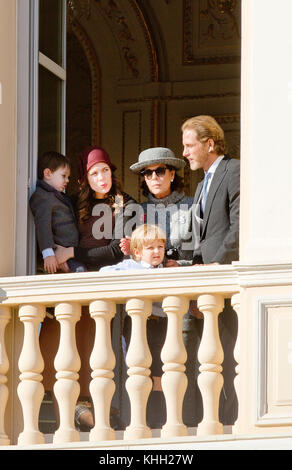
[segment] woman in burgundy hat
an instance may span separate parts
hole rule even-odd
[[[59,263],[63,263],[71,258],[83,262],[89,271],[96,271],[102,266],[115,264],[123,259],[124,255],[119,246],[120,239],[123,235],[123,228],[128,219],[122,212],[127,205],[136,203],[130,196],[122,191],[120,184],[115,174],[116,167],[111,161],[107,152],[99,147],[88,147],[83,153],[79,162],[79,179],[80,189],[75,204],[80,238],[78,248],[57,247],[55,254]]]
[[[79,164],[79,181],[80,189],[76,197],[72,199],[77,218],[79,233],[79,244],[77,248],[69,247],[69,248],[58,246],[55,252],[58,262],[62,263],[72,258],[85,264],[89,271],[98,271],[102,266],[115,264],[122,260],[124,255],[119,246],[120,240],[124,235],[123,230],[125,224],[131,217],[126,217],[123,213],[123,209],[130,204],[136,204],[130,196],[122,191],[120,184],[115,174],[116,167],[111,161],[106,151],[98,147],[89,147],[82,154]],[[89,359],[93,348],[95,331],[93,319],[89,315],[88,307],[83,305],[81,318],[76,327],[76,340],[82,366],[79,372],[80,395],[75,415],[76,425],[81,430],[89,430],[93,425],[93,417],[89,390],[90,376]],[[52,341],[54,336],[53,329],[55,322],[51,322],[50,349],[52,367],[58,345],[53,346]],[[52,390],[53,383],[49,383],[55,375],[52,371],[50,376],[44,375],[44,382],[48,381],[46,390]],[[117,410],[111,408],[111,418],[118,422]]]

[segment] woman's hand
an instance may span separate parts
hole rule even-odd
[[[165,264],[165,267],[178,267],[179,265],[176,260],[168,259]]]
[[[59,270],[60,270],[65,273],[69,273],[70,271],[69,267],[68,266],[67,262],[63,262],[65,263],[59,264]]]
[[[119,244],[120,248],[124,255],[129,255],[130,253],[130,244],[131,238],[129,236],[125,236],[127,237],[121,239]]]
[[[58,264],[60,265],[64,263],[69,259],[74,257],[74,248],[72,247],[65,247],[58,245],[56,245],[55,254]]]
[[[198,319],[203,319],[204,317],[203,313],[198,309],[197,305],[197,301],[192,300],[190,301],[189,310],[192,315],[193,316]]]

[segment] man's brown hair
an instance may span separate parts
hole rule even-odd
[[[225,141],[224,132],[221,127],[213,117],[205,115],[201,115],[190,118],[183,123],[181,130],[183,132],[188,129],[196,132],[197,138],[201,143],[204,143],[211,139],[214,141],[214,151],[219,155],[225,154],[227,150],[227,146]]]

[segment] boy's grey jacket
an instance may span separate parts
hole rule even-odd
[[[69,198],[64,194],[56,190],[44,181],[39,180],[35,191],[31,197],[29,202],[31,210],[33,214],[36,228],[37,239],[40,251],[49,248],[53,248],[57,244],[67,247],[71,246],[76,247],[78,244],[79,236],[74,211]]]
[[[206,264],[216,262],[222,264],[228,264],[239,259],[239,212],[240,190],[240,164],[239,160],[225,156],[219,164],[214,174],[207,197],[201,231],[198,222],[198,218],[195,218],[195,232],[200,234],[200,241],[194,252],[193,264],[198,264],[202,263]],[[199,209],[199,202],[203,184],[203,181],[198,184],[194,199],[194,206]]]

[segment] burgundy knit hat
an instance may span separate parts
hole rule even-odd
[[[105,162],[111,169],[113,172],[117,167],[111,162],[108,154],[103,148],[91,146],[85,149],[81,156],[79,160],[79,178],[81,182],[85,179],[90,168],[97,163]]]

